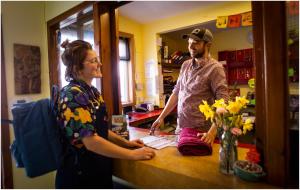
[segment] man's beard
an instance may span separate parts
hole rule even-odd
[[[199,52],[193,56],[191,57],[195,58],[199,58],[203,57],[204,53],[204,51],[200,52]]]

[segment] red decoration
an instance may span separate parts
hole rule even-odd
[[[254,163],[258,163],[260,160],[260,155],[257,151],[256,148],[252,148],[245,154],[247,154],[246,159],[246,160]]]
[[[299,15],[299,1],[292,1],[288,2],[288,11],[290,15]]]
[[[227,27],[232,28],[236,27],[240,27],[241,26],[241,22],[242,18],[241,14],[237,14],[239,15],[232,15],[228,17],[228,22]]]

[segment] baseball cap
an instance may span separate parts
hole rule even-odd
[[[191,38],[195,40],[200,41],[202,40],[208,42],[212,42],[213,38],[213,36],[211,32],[207,29],[203,28],[198,28],[194,29],[190,34],[185,34],[181,37],[184,39]]]

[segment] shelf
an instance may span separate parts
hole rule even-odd
[[[250,79],[242,79],[230,80],[226,79],[228,80],[228,85],[234,85],[235,82],[237,82],[237,85],[244,85],[248,84],[248,80]]]
[[[164,63],[160,64],[162,65],[162,68],[167,68],[176,69],[180,69],[182,65],[180,64],[173,64],[169,63],[171,64]]]
[[[236,63],[232,63],[224,65],[224,67],[229,69],[240,68],[249,68],[254,67],[253,63],[251,62],[252,63],[240,62],[234,62]]]

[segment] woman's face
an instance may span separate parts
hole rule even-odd
[[[87,55],[85,60],[83,63],[83,68],[80,72],[81,77],[82,77],[85,79],[89,79],[98,78],[102,77],[101,69],[100,68],[102,64],[101,64],[100,60],[95,51],[91,50],[90,49],[87,53]]]

